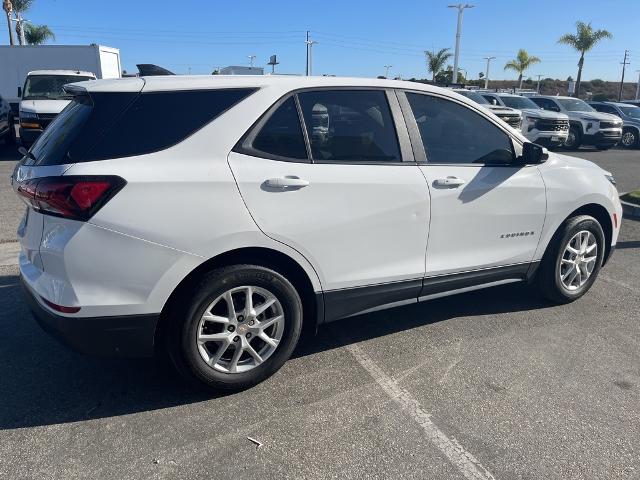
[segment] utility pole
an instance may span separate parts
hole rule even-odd
[[[12,25],[11,20],[11,16],[13,8],[12,4],[10,0],[4,0],[3,3],[3,8],[6,14],[7,18],[7,24],[9,32],[9,37],[10,45],[14,47],[14,39]]]
[[[618,102],[622,100],[625,71],[625,67],[630,63],[628,61],[627,63],[628,52],[629,54],[628,50],[625,50],[624,57],[622,64],[622,75],[620,85]]]
[[[540,74],[536,76],[538,77],[537,84],[537,88],[536,90],[538,94],[540,91],[540,83],[541,77],[544,75],[540,75]]]
[[[471,8],[475,5],[467,4],[456,4],[454,5],[449,5],[448,8],[457,8],[458,10],[457,24],[456,39],[454,59],[454,63],[452,75],[452,83],[457,83],[458,73],[459,52],[462,26],[463,13],[464,9]]]
[[[640,70],[637,70],[637,71],[639,74],[638,79],[636,92],[635,99],[636,100],[640,99]]]
[[[256,58],[256,55],[248,55],[250,66],[251,67],[253,67],[253,63],[255,58]]]
[[[391,65],[384,65],[385,71],[385,78],[388,78],[389,74],[389,69],[393,66]]]
[[[489,79],[489,72],[490,62],[491,60],[496,58],[495,56],[491,56],[489,57],[485,57],[483,58],[487,61],[485,75],[485,83],[484,88],[487,89],[488,89]]]
[[[306,68],[306,76],[312,75],[312,46],[318,42],[314,41],[310,39],[310,32],[308,29],[306,32],[306,38],[305,42],[306,46],[307,61]]]

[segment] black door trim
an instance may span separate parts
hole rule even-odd
[[[528,263],[524,263],[435,276],[366,286],[332,290],[323,293],[324,315],[324,322],[330,322],[372,310],[396,306],[406,303],[420,302],[423,297],[440,294],[455,293],[459,290],[477,287],[490,286],[496,282],[505,281],[530,281],[535,274],[539,261]]]

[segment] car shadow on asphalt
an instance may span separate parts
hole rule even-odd
[[[0,430],[64,423],[117,416],[172,407],[210,400],[214,396],[193,389],[182,382],[168,365],[155,360],[113,359],[101,359],[80,355],[68,350],[42,331],[33,319],[23,299],[18,276],[11,275],[0,277],[0,357]],[[304,338],[294,354],[296,359],[354,343],[462,316],[477,316],[542,308],[548,305],[520,286],[503,286],[480,292],[469,293],[428,302],[350,318],[340,322],[341,336],[335,335],[335,323],[321,328],[316,336]],[[361,327],[366,320],[366,328]]]

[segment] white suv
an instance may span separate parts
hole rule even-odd
[[[622,211],[611,175],[590,162],[551,153],[533,144],[477,104],[448,90],[408,82],[324,77],[202,77],[174,76],[91,81],[67,86],[75,99],[50,125],[15,169],[11,183],[28,208],[18,232],[22,246],[19,262],[22,280],[32,308],[43,327],[72,347],[86,353],[140,356],[166,351],[182,374],[214,389],[231,390],[251,386],[277,371],[292,353],[302,330],[368,311],[505,283],[536,281],[546,296],[559,303],[575,300],[590,288],[617,241]]]
[[[481,94],[486,100],[495,105],[500,105],[519,110],[523,113],[523,119],[521,131],[524,136],[530,141],[546,147],[556,147],[564,144],[568,138],[569,128],[569,118],[566,114],[545,110],[540,107],[529,98],[520,95],[488,92],[482,92]]]

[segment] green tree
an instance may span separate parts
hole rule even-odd
[[[432,73],[432,80],[435,84],[436,80],[436,77],[441,71],[445,64],[452,55],[449,51],[449,48],[443,48],[437,52],[425,51],[427,66],[428,71]]]
[[[33,4],[34,0],[10,0],[13,6],[13,10],[18,18],[22,17],[22,14],[29,10]],[[22,28],[23,22],[16,22],[16,31],[18,38],[19,44],[23,46],[22,39]],[[26,35],[26,29],[25,32]]]
[[[28,23],[25,26],[25,39],[28,45],[40,45],[45,43],[49,40],[54,40],[55,36],[48,26],[44,25],[35,25]]]
[[[14,40],[12,27],[11,22],[11,17],[13,6],[10,0],[3,0],[3,9],[5,12],[7,20],[7,24],[9,36],[10,45],[14,46]]]
[[[504,70],[511,70],[516,71],[519,75],[518,80],[519,84],[519,88],[522,88],[523,75],[525,71],[529,69],[533,65],[541,62],[540,58],[534,56],[530,56],[524,49],[520,49],[517,54],[516,59],[510,61],[505,64]]]
[[[575,50],[580,53],[580,58],[578,64],[578,71],[575,92],[575,96],[579,98],[582,72],[584,63],[584,59],[585,53],[589,51],[603,39],[610,39],[614,37],[609,31],[601,29],[595,30],[592,28],[591,23],[585,23],[579,20],[576,24],[576,34],[564,34],[558,41],[558,43],[567,45],[571,47]]]
[[[435,77],[435,82],[438,84],[449,84],[451,80],[452,76],[453,68],[451,65],[448,65],[447,68],[438,72]],[[467,80],[463,73],[459,71],[458,78],[458,83],[466,84]]]

